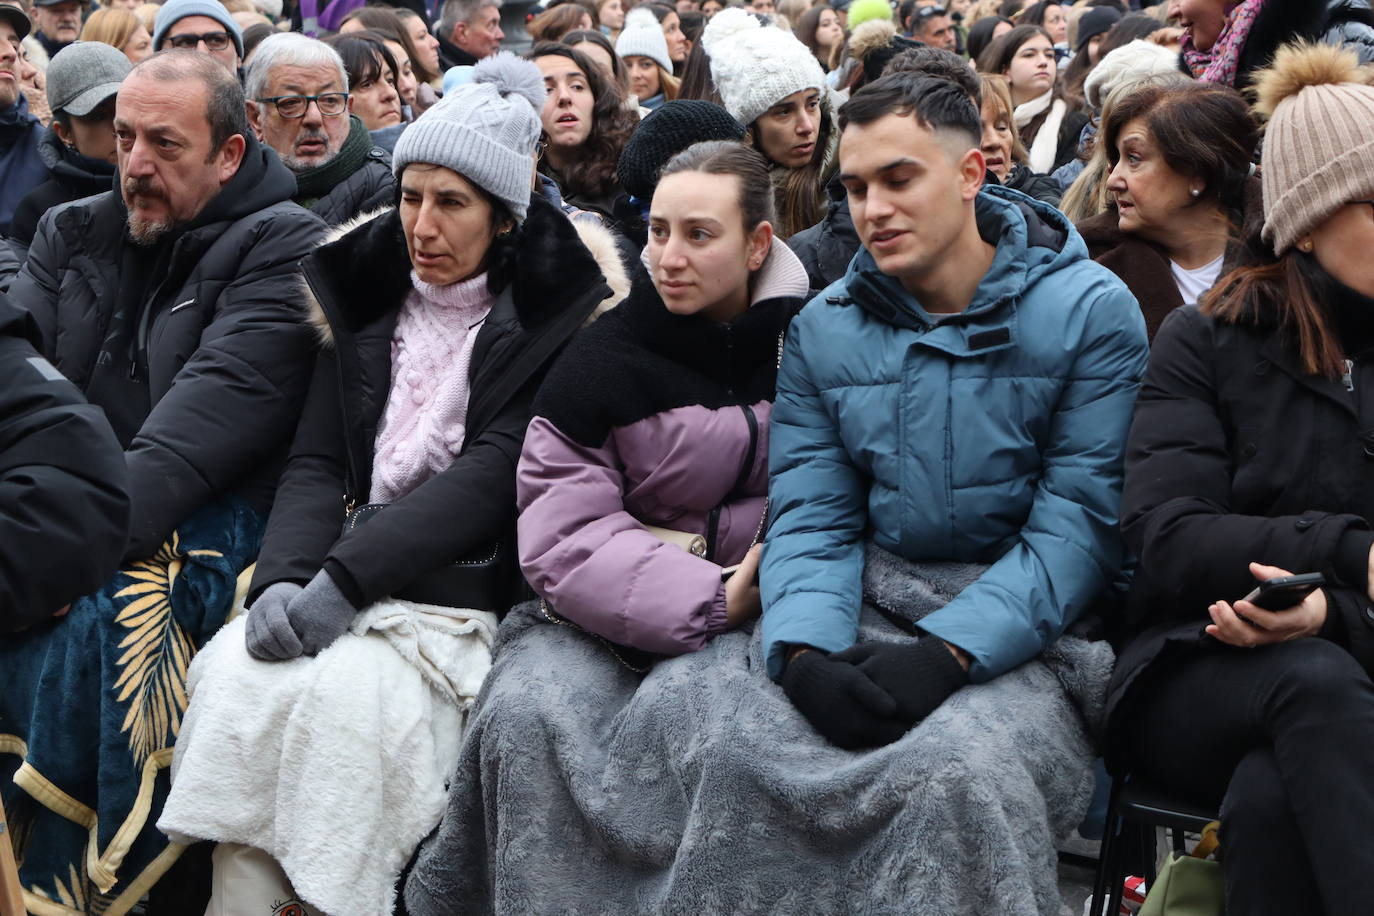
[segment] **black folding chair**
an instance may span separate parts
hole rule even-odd
[[[1117,916],[1122,898],[1124,879],[1131,874],[1139,873],[1149,886],[1154,881],[1156,859],[1156,828],[1163,827],[1169,831],[1174,852],[1185,853],[1185,833],[1200,833],[1207,824],[1219,818],[1215,809],[1197,804],[1135,778],[1128,776],[1114,783],[1108,810],[1106,830],[1103,836],[1092,902],[1091,916]]]

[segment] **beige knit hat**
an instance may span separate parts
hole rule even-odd
[[[1301,43],[1283,47],[1256,82],[1258,114],[1269,119],[1263,146],[1262,175],[1265,222],[1262,236],[1280,257],[1302,237],[1349,201],[1374,198],[1374,87],[1369,84],[1374,73],[1361,67],[1356,53],[1336,46]]]

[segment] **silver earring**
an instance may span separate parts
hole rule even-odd
[[[1201,194],[1201,190],[1195,188],[1190,190],[1190,194],[1194,199],[1199,198]]]

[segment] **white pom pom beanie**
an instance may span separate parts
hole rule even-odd
[[[654,60],[669,74],[673,74],[673,64],[671,60],[668,46],[660,24],[651,11],[641,7],[630,11],[626,16],[623,29],[616,42],[615,47],[616,54],[623,59],[633,56],[641,56]]]
[[[447,167],[504,202],[518,221],[524,221],[530,199],[534,152],[541,130],[540,113],[547,93],[538,66],[507,51],[483,59],[473,69],[471,81],[460,86],[426,111],[399,136],[392,158],[393,172],[399,178],[407,165],[419,162]]]
[[[776,28],[764,28],[754,16],[740,8],[728,8],[716,14],[707,25],[702,36],[703,47],[710,60],[712,76],[726,109],[742,124],[749,125],[780,100],[801,90],[816,89],[824,92],[824,74],[815,56],[792,33]]]

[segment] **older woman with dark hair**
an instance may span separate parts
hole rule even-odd
[[[530,188],[530,175],[545,94],[538,68],[508,53],[478,63],[473,78],[420,117],[398,141],[392,162],[400,205],[338,230],[302,262],[307,314],[321,341],[315,371],[248,594],[248,612],[205,648],[178,749],[178,780],[158,826],[173,835],[217,841],[215,894],[241,912],[266,912],[297,896],[321,912],[391,916],[397,878],[419,842],[439,821],[465,715],[488,668],[497,621],[522,589],[512,541],[516,517],[516,468],[536,391],[561,346],[614,296],[605,278],[626,275],[608,231],[574,222]]]
[[[1129,631],[1109,691],[1108,762],[1116,771],[1220,809],[1227,914],[1340,914],[1370,911],[1368,877],[1374,870],[1374,782],[1368,775],[1374,752],[1374,614],[1374,469],[1367,411],[1374,386],[1374,270],[1374,176],[1365,157],[1350,155],[1350,138],[1374,137],[1374,93],[1354,54],[1329,47],[1285,48],[1257,82],[1261,111],[1269,116],[1263,151],[1264,220],[1245,265],[1225,278],[1201,304],[1173,311],[1155,338],[1128,443],[1120,518],[1127,545],[1139,561],[1126,614]],[[1252,592],[1265,581],[1302,573],[1321,573],[1323,586],[1261,597]]]
[[[616,181],[616,168],[620,154],[639,121],[627,107],[619,85],[585,55],[563,44],[541,42],[527,55],[541,70],[547,93],[541,115],[545,145],[539,163],[539,172],[556,181],[565,201],[575,207],[597,213],[609,221],[614,220],[626,197]]]
[[[1172,88],[1150,84],[1115,102],[1099,137],[1110,167],[1105,187],[1113,205],[1105,212],[1078,225],[1093,257],[1122,278],[1139,301],[1152,337],[1170,312],[1182,305],[1195,303],[1234,265],[1247,212],[1257,214],[1260,202],[1259,183],[1250,176],[1251,160],[1258,143],[1258,129],[1243,99],[1232,89],[1193,82]]]

